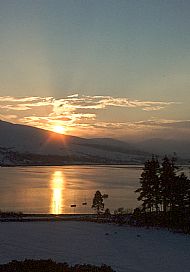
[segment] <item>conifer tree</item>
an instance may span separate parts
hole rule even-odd
[[[173,208],[179,212],[183,213],[189,209],[190,199],[189,200],[190,192],[190,182],[185,174],[183,172],[178,176],[176,177],[175,182],[173,188]]]
[[[101,191],[96,191],[95,195],[94,195],[92,207],[93,208],[96,210],[98,215],[104,210],[104,204],[103,199],[104,201],[103,195],[99,192]]]
[[[139,193],[141,194],[138,198],[139,201],[143,201],[142,205],[144,210],[147,211],[147,210],[151,212],[151,211],[155,210],[158,212],[159,210],[160,198],[160,194],[159,173],[159,168],[160,168],[158,160],[153,156],[151,160],[146,161],[141,176],[140,181],[141,187],[134,192]]]
[[[185,232],[190,233],[190,228],[189,224],[190,216],[190,181],[184,173],[177,174],[177,170],[179,169],[175,164],[175,159],[169,159],[166,155],[162,161],[161,167],[157,159],[157,158],[152,157],[152,160],[146,161],[141,176],[140,181],[141,187],[134,192],[140,193],[138,200],[142,201],[142,206],[144,211],[150,211],[149,215],[148,213],[142,213],[140,209],[137,218],[146,225],[150,224],[155,225],[159,224],[160,225],[169,227],[174,228],[181,228]],[[155,212],[164,211],[156,215]]]
[[[161,192],[163,208],[164,213],[168,212],[166,211],[168,210],[172,210],[175,204],[174,201],[175,188],[176,176],[176,171],[177,167],[175,165],[175,159],[173,158],[170,160],[166,155],[163,159],[162,164],[160,170],[160,180]]]

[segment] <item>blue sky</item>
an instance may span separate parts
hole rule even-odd
[[[81,97],[93,97],[99,95],[114,98],[125,98],[131,101],[158,102],[175,102],[156,110],[142,110],[137,107],[109,106],[100,110],[75,109],[77,113],[95,114],[94,123],[125,123],[146,122],[153,120],[158,123],[167,121],[175,123],[186,122],[186,127],[189,119],[190,85],[190,2],[182,0],[178,1],[174,0],[161,1],[157,0],[143,0],[139,1],[133,0],[120,0],[116,1],[108,0],[50,0],[0,0],[0,33],[1,37],[0,50],[0,95],[15,97],[52,97],[58,100],[69,96],[77,93]],[[168,137],[171,132],[171,124],[168,132],[163,133],[163,127],[155,130],[152,136],[159,136]],[[15,112],[1,109],[1,118],[11,119],[6,116],[18,116]],[[27,111],[22,110],[22,116],[14,119],[18,122],[23,123],[23,118],[27,117]],[[123,128],[122,133],[123,137],[128,135],[127,129]],[[113,129],[111,135],[117,137],[117,131]],[[189,132],[185,126],[185,135],[189,138]],[[181,125],[177,133],[178,138],[182,130]],[[110,135],[110,132],[100,131],[105,135]],[[150,131],[144,126],[144,132]],[[97,129],[97,134],[101,133]]]

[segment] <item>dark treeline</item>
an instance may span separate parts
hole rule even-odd
[[[54,272],[114,272],[114,271],[110,266],[104,265],[103,265],[99,267],[94,265],[84,264],[83,265],[79,264],[72,266],[71,266],[66,263],[57,263],[51,260],[26,260],[22,261],[12,261],[8,264],[0,265],[0,271],[3,272]]]
[[[151,160],[146,161],[140,179],[140,188],[134,192],[139,193],[138,200],[142,202],[142,207],[134,209],[133,218],[137,220],[137,224],[151,226],[155,226],[166,227],[178,230],[182,230],[184,232],[190,233],[190,181],[186,175],[182,172],[179,173],[179,170],[175,163],[175,158],[170,159],[169,157],[165,156],[160,164],[157,158],[153,156]]]

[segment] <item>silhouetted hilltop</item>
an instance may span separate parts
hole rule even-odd
[[[112,139],[102,139],[100,138],[88,139],[67,135],[63,135],[45,130],[24,125],[14,124],[3,121],[0,121],[0,156],[1,164],[11,164],[15,165],[20,164],[46,164],[44,165],[54,164],[58,165],[68,163],[109,163],[107,164],[116,163],[128,163],[141,164],[150,155],[146,152],[143,152],[124,142]]]

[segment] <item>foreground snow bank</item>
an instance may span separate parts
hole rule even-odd
[[[0,262],[5,263],[13,259],[22,260],[26,258],[43,259],[51,258],[56,261],[67,262],[71,264],[80,263],[89,263],[99,265],[103,263],[109,265],[115,270],[119,272],[175,272],[190,272],[190,236],[175,234],[164,231],[150,230],[126,227],[119,227],[115,225],[100,224],[85,222],[65,222],[41,222],[19,223],[0,223],[0,242],[1,246],[0,253]]]

